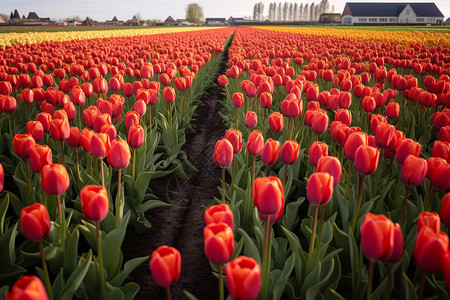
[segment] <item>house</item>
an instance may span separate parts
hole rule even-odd
[[[319,23],[326,24],[332,24],[341,23],[341,14],[337,13],[322,13],[319,18]]]
[[[206,18],[205,21],[205,25],[208,26],[226,26],[226,19],[224,18]]]
[[[6,24],[6,21],[2,18],[4,17],[0,16],[0,24],[3,24],[1,25]]]
[[[164,21],[164,25],[167,26],[177,26],[181,23],[179,22],[172,17],[171,16],[167,16],[169,17]]]
[[[123,21],[118,20],[116,16],[115,16],[110,20],[106,20],[105,25],[108,26],[121,26],[123,25]]]
[[[140,23],[136,16],[134,14],[132,18],[132,19],[125,22],[124,25],[127,26],[139,26],[140,24]]]
[[[235,18],[231,16],[230,16],[226,22],[227,23],[232,26],[234,26],[238,24],[238,23],[242,23],[245,22],[245,19],[241,17]]]
[[[347,2],[342,13],[342,25],[393,25],[412,24],[416,25],[420,24],[425,25],[442,25],[444,20],[444,16],[434,3],[430,2],[426,3],[365,3],[359,2],[357,3]]]
[[[442,24],[445,26],[450,26],[450,18],[446,18],[448,19]]]

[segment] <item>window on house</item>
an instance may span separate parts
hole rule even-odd
[[[410,15],[410,9],[406,9],[406,15]]]
[[[390,18],[389,21],[392,22],[396,22],[397,21],[396,18]]]
[[[416,22],[424,22],[424,18],[416,18]]]
[[[367,22],[367,18],[359,18],[359,22]]]
[[[434,23],[435,21],[435,19],[433,18],[427,18],[426,21],[428,23]]]
[[[382,22],[386,22],[389,20],[386,18],[379,18],[379,21]]]
[[[369,18],[369,22],[377,22],[377,18]]]

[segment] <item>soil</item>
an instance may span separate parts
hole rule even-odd
[[[212,158],[216,141],[224,136],[226,130],[218,113],[221,106],[218,100],[223,98],[223,89],[219,84],[207,89],[201,100],[204,103],[197,108],[197,116],[193,124],[195,134],[187,136],[187,141],[183,148],[189,159],[197,168],[199,172],[188,172],[188,180],[183,180],[173,175],[150,181],[150,187],[155,195],[161,200],[172,205],[171,207],[154,209],[146,214],[153,227],[145,234],[139,235],[130,227],[127,231],[122,248],[125,262],[135,257],[150,255],[157,248],[162,245],[172,246],[180,251],[182,258],[182,263],[180,279],[171,288],[173,299],[186,299],[183,290],[188,291],[199,299],[216,299],[218,294],[218,280],[213,276],[211,267],[204,253],[203,229],[205,225],[203,216],[204,210],[214,197],[221,198],[217,187],[220,185],[220,169],[215,164]],[[136,299],[166,299],[165,289],[156,285],[152,278],[148,261],[142,264],[129,276],[128,281],[135,282],[141,287]],[[227,58],[222,63],[219,74],[224,74]]]

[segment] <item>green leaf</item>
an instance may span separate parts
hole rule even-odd
[[[171,207],[172,205],[160,200],[149,200],[147,201],[141,205],[140,210],[143,212],[145,212],[152,209],[164,207]]]
[[[261,265],[261,263],[260,254],[256,245],[252,238],[241,228],[239,228],[238,231],[243,237],[245,241],[244,242],[244,251],[245,255],[254,258],[257,262],[257,263]]]
[[[409,278],[405,273],[402,273],[402,281],[404,289],[403,294],[405,299],[417,299],[417,295],[416,290],[413,284]]]
[[[291,231],[298,221],[298,210],[301,205],[304,201],[305,199],[304,197],[300,197],[297,201],[289,203],[286,206],[286,212],[284,216],[283,217],[282,222],[285,227]]]
[[[68,236],[65,241],[64,258],[64,268],[66,272],[70,274],[73,273],[77,266],[78,243],[79,239],[79,234],[78,227],[76,227],[72,233],[68,235]]]
[[[114,286],[120,287],[132,271],[142,263],[147,260],[150,256],[146,256],[144,257],[140,257],[132,259],[125,263],[124,268],[117,276],[113,278],[110,282],[111,285]]]
[[[291,254],[291,256],[286,260],[284,269],[283,270],[281,275],[278,280],[275,284],[273,290],[273,298],[271,299],[281,299],[283,292],[288,281],[290,275],[294,267],[294,264],[295,254]]]
[[[17,221],[13,227],[9,228],[6,232],[0,239],[0,269],[6,268],[9,267],[14,264],[16,259],[15,252],[15,240],[18,233],[17,228],[19,223]]]
[[[321,287],[325,285],[333,272],[334,266],[334,259],[332,259],[330,265],[331,266],[325,266],[325,263],[323,269],[328,271],[327,275],[320,281],[315,284],[308,289],[306,293],[306,299],[315,299],[321,288]]]
[[[289,230],[282,226],[281,225],[282,230],[286,236],[289,242],[289,244],[293,253],[296,253],[302,250],[300,243],[300,242],[297,236]]]
[[[136,196],[136,202],[134,203],[141,203],[143,199],[151,178],[152,177],[152,173],[148,172],[144,172],[140,174],[138,174],[135,184]]]
[[[4,232],[4,228],[5,217],[9,204],[9,194],[6,194],[6,195],[2,202],[0,206],[0,237],[3,236]]]
[[[125,234],[128,222],[130,218],[130,213],[128,212],[124,217],[118,228],[108,233],[103,241],[102,250],[103,255],[104,267],[108,273],[108,279],[116,276],[115,272],[121,264],[121,247]]]
[[[241,251],[244,244],[244,238],[241,238],[237,244],[236,244],[232,255],[229,261],[231,261],[240,256]]]
[[[185,290],[183,290],[184,294],[187,298],[189,300],[198,300],[198,298],[194,296],[194,295],[189,292]]]
[[[123,296],[123,297],[125,300],[130,299],[134,299],[140,288],[138,284],[133,282],[128,282],[128,283],[120,287],[121,292],[122,290]]]
[[[92,257],[92,250],[89,250],[88,255],[85,259],[81,257],[80,261],[84,260],[70,276],[65,286],[57,298],[61,300],[69,300],[73,299],[73,296],[82,282],[85,276],[88,271],[91,261]]]

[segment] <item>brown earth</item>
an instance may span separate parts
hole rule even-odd
[[[198,170],[198,172],[188,172],[188,180],[183,180],[173,175],[150,181],[150,187],[156,196],[161,200],[172,205],[171,207],[154,209],[146,214],[153,227],[145,234],[139,236],[132,227],[128,228],[122,249],[125,262],[135,257],[150,255],[157,248],[162,245],[168,245],[176,248],[181,252],[182,260],[181,275],[179,281],[172,286],[172,299],[186,299],[183,291],[186,290],[194,295],[199,299],[214,299],[218,297],[218,281],[212,274],[212,269],[204,253],[203,238],[204,219],[203,215],[205,207],[212,201],[214,196],[220,198],[220,194],[217,188],[220,184],[220,169],[214,163],[212,158],[216,141],[224,136],[225,130],[218,112],[221,105],[218,100],[222,98],[223,87],[219,85],[209,88],[200,100],[204,103],[197,108],[197,116],[193,124],[195,134],[187,136],[187,141],[183,148],[189,159]],[[165,299],[165,290],[154,283],[148,265],[149,260],[137,268],[129,277],[129,281],[138,283],[141,287],[136,299]],[[224,72],[226,58],[222,64],[219,75]]]

